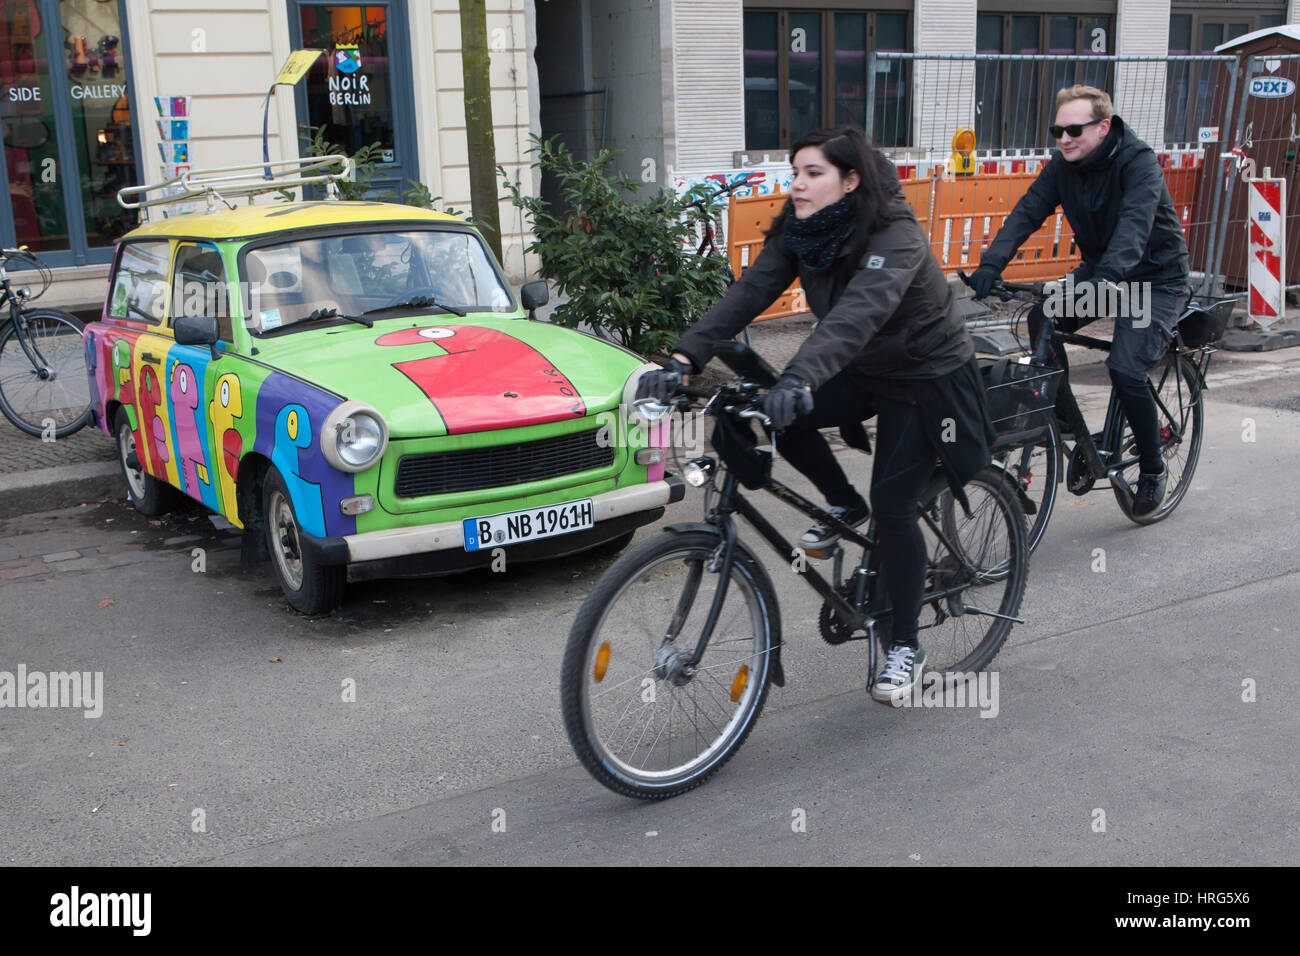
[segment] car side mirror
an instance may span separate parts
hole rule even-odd
[[[520,299],[523,306],[529,313],[529,319],[535,319],[534,310],[549,303],[549,285],[543,280],[536,280],[523,285],[520,290]]]
[[[221,357],[215,345],[219,336],[217,318],[209,316],[182,316],[175,319],[172,324],[175,342],[181,345],[210,346],[213,361]]]

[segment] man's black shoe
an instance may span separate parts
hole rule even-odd
[[[1164,502],[1167,484],[1167,469],[1163,469],[1159,474],[1140,473],[1132,510],[1133,516],[1142,517],[1151,514],[1158,510]]]

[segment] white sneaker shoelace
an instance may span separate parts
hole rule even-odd
[[[914,648],[904,646],[891,648],[888,653],[887,659],[879,680],[894,683],[900,682],[910,677],[909,673],[915,653]]]

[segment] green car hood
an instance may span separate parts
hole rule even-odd
[[[370,404],[383,415],[393,438],[460,434],[565,420],[618,407],[627,377],[643,363],[633,354],[573,330],[540,322],[484,316],[461,317],[440,315],[377,321],[373,329],[352,325],[310,330],[257,340],[260,361],[345,397]]]

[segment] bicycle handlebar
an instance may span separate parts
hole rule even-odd
[[[1008,301],[1019,296],[1030,295],[1040,298],[1046,297],[1045,283],[1041,282],[1033,283],[1015,283],[999,279],[994,285],[992,294],[996,295],[1003,301]],[[961,270],[957,270],[957,275],[965,285],[970,286],[970,276]]]
[[[743,179],[739,179],[728,185],[718,187],[715,192],[706,197],[701,197],[690,203],[686,204],[688,208],[700,206],[706,203],[711,204],[716,199],[721,196],[730,194],[741,188],[756,185],[751,180],[752,173],[747,173]]]

